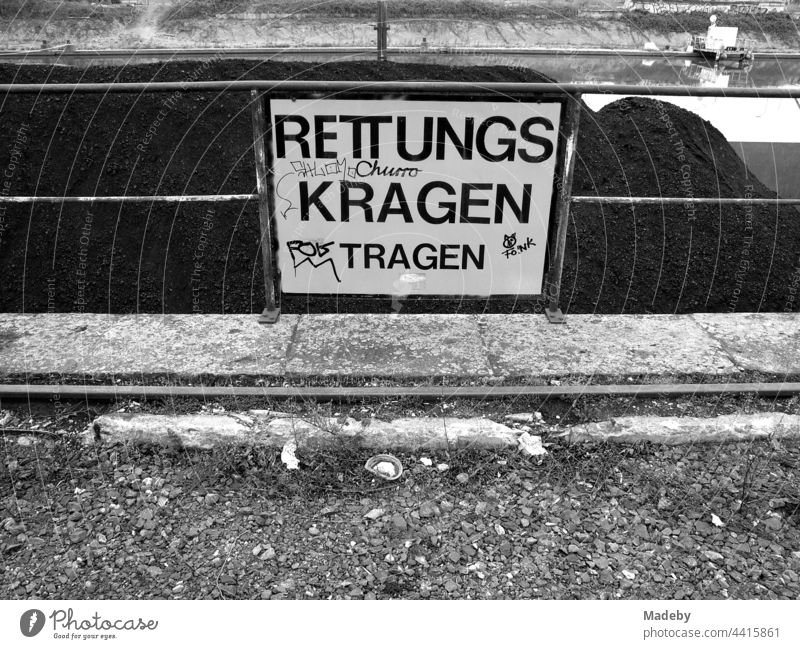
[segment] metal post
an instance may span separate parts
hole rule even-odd
[[[559,304],[566,238],[568,228],[571,193],[580,111],[580,95],[570,95],[567,101],[566,114],[562,129],[566,136],[566,140],[564,164],[561,177],[558,184],[560,188],[556,210],[557,230],[552,260],[548,271],[546,283],[546,298],[548,302],[545,308],[545,313],[550,323],[557,324],[564,324],[565,318]]]
[[[259,319],[259,323],[274,324],[280,317],[280,308],[277,302],[277,292],[275,288],[275,279],[277,272],[273,250],[272,221],[272,213],[270,207],[270,201],[264,136],[266,131],[264,109],[264,99],[258,91],[251,90],[251,111],[253,127],[255,157],[257,181],[258,205],[266,305]]]
[[[384,0],[378,1],[377,16],[377,24],[374,29],[377,31],[377,41],[378,61],[387,61],[388,34],[389,26],[388,27],[387,6]]]

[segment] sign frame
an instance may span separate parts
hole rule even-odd
[[[564,92],[540,93],[519,92],[499,94],[479,87],[466,93],[428,92],[393,93],[363,89],[333,93],[310,90],[301,92],[276,90],[260,93],[254,90],[251,94],[251,110],[253,117],[254,141],[259,200],[259,217],[266,298],[266,305],[259,321],[270,324],[278,321],[282,296],[303,296],[308,299],[334,297],[338,299],[385,300],[397,297],[392,294],[324,293],[283,293],[281,286],[280,270],[278,266],[278,244],[273,173],[275,156],[272,132],[272,99],[293,100],[326,99],[427,101],[459,102],[488,101],[496,103],[560,103],[560,118],[555,150],[556,155],[544,265],[542,293],[533,294],[453,295],[448,294],[420,295],[419,299],[433,305],[438,301],[458,299],[463,302],[480,302],[502,297],[545,302],[545,314],[551,323],[563,323],[565,319],[559,308],[560,290],[569,213],[580,107],[580,96]],[[435,310],[432,313],[448,313],[449,309]]]

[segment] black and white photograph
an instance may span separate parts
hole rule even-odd
[[[0,0],[0,643],[8,647],[84,645],[173,647],[177,643],[376,647],[598,646],[800,647],[800,57],[800,0]]]

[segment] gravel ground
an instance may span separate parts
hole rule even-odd
[[[0,549],[3,559],[2,598],[183,598],[358,599],[571,598],[604,599],[797,598],[800,593],[800,444],[777,441],[717,446],[548,446],[550,453],[540,464],[515,452],[462,451],[428,456],[431,466],[418,454],[399,454],[407,470],[397,483],[380,483],[363,469],[366,452],[352,448],[313,454],[300,452],[301,470],[289,472],[275,453],[261,449],[219,447],[209,452],[126,446],[83,449],[72,435],[21,439],[6,435],[0,478]]]

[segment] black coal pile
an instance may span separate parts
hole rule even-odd
[[[255,203],[127,204],[123,206],[99,204],[0,206],[0,312],[243,313],[260,311],[264,304],[258,222]],[[255,191],[251,125],[247,93],[188,93],[178,90],[172,93],[131,95],[8,95],[0,98],[0,190],[5,195],[63,196],[67,195],[248,194]],[[797,310],[791,294],[800,247],[800,225],[795,210],[770,207],[596,206],[575,206],[567,246],[563,293],[568,312],[648,313]],[[761,197],[773,195],[749,173],[719,131],[692,113],[649,99],[618,101],[599,112],[583,111],[574,189],[574,194],[613,195]],[[0,66],[0,82],[178,81],[224,79],[259,79],[526,81],[547,80],[535,71],[502,67],[456,67],[358,62],[330,64],[218,61],[75,70],[67,67]],[[438,302],[405,300],[403,311],[531,311],[536,305],[508,300]],[[392,311],[391,301],[296,299],[283,303],[286,311]]]
[[[800,221],[794,208],[769,205],[685,205],[628,206],[575,205],[568,239],[563,286],[564,300],[571,312],[634,313],[669,313],[798,310],[793,296],[800,278]],[[596,113],[583,111],[573,189],[573,195],[753,198],[775,198],[774,194],[749,172],[722,134],[712,125],[695,114],[668,103],[642,98],[618,100]]]

